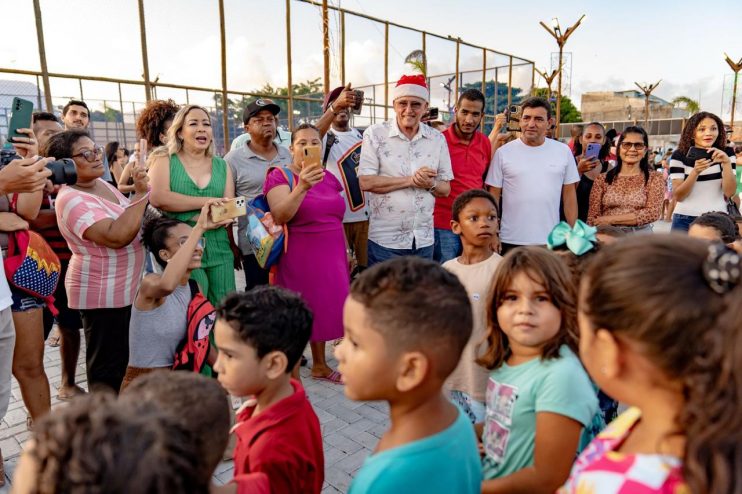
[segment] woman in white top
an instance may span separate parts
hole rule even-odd
[[[726,212],[727,199],[733,196],[736,190],[735,170],[736,166],[736,158],[731,148],[726,147],[726,135],[723,123],[719,117],[709,112],[699,112],[690,118],[683,130],[678,148],[672,155],[670,161],[670,176],[672,183],[673,195],[677,202],[672,219],[672,230],[687,231],[691,222],[705,212],[718,211]],[[689,159],[688,154],[691,147],[701,148],[710,154],[710,159]]]

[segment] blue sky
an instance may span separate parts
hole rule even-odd
[[[445,35],[459,36],[465,40],[534,60],[538,68],[549,68],[551,52],[556,51],[556,43],[538,23],[558,16],[564,29],[586,12],[586,20],[570,39],[565,50],[572,53],[572,95],[578,104],[581,92],[597,90],[620,90],[633,88],[633,81],[648,82],[664,79],[656,94],[669,100],[682,94],[700,100],[703,108],[720,113],[724,75],[732,73],[722,58],[724,50],[737,59],[742,57],[742,11],[737,0],[676,1],[662,0],[610,2],[563,0],[520,2],[472,0],[329,0],[334,5]],[[51,71],[136,79],[142,74],[136,0],[41,0],[49,65]],[[220,86],[218,10],[216,0],[145,0],[151,75],[163,81],[214,87]],[[284,0],[226,0],[229,86],[248,91],[268,82],[276,86],[287,84],[284,31]],[[383,82],[383,27],[347,17],[347,79],[357,83]],[[13,14],[14,23],[4,23],[4,42],[0,44],[0,67],[39,69],[31,0],[0,0],[0,12]],[[318,8],[292,1],[294,81],[317,77],[322,74],[321,25]],[[393,79],[406,70],[402,57],[420,45],[420,35],[392,28],[389,73]],[[454,44],[431,40],[428,44],[430,72],[454,71]],[[88,84],[84,89],[87,98],[112,98],[110,84]],[[481,68],[481,52],[464,49],[461,54],[462,68]],[[54,95],[73,95],[77,90],[76,83],[57,80],[52,82]],[[124,86],[124,98],[141,100],[141,88]],[[184,100],[183,92],[160,90],[157,95]],[[336,17],[332,17],[333,55],[337,55]],[[333,58],[333,78],[338,79],[338,57]],[[526,85],[529,74],[516,73],[517,80]]]

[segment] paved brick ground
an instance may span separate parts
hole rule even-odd
[[[380,403],[358,403],[345,399],[342,386],[310,379],[308,368],[301,368],[303,383],[321,424],[325,450],[325,486],[322,493],[347,492],[350,481],[366,457],[373,449],[388,423],[387,405]],[[10,481],[23,444],[31,436],[26,427],[26,411],[23,404],[17,382],[13,380],[12,395],[8,411],[0,425],[0,449],[5,459],[6,485],[0,489],[0,494],[8,494]],[[59,349],[47,346],[45,353],[45,367],[50,383],[53,407],[63,405],[55,398],[61,374]],[[232,461],[221,463],[215,472],[214,480],[218,485],[227,482],[233,477]],[[86,388],[84,361],[84,337],[77,373],[78,384]],[[336,368],[336,361],[331,357],[332,345],[328,345],[328,361],[332,367]],[[244,287],[243,273],[237,272],[237,287]],[[306,355],[311,358],[308,349]]]
[[[344,398],[342,386],[310,379],[308,369],[302,368],[301,374],[310,400],[316,411],[322,427],[326,465],[324,493],[347,492],[351,478],[360,467],[364,459],[372,450],[387,426],[387,409],[384,403],[357,403]],[[14,379],[9,410],[0,424],[0,448],[5,459],[7,482],[5,487],[0,488],[0,494],[9,494],[9,482],[23,445],[30,435],[26,427],[26,413],[17,384]],[[58,349],[46,346],[45,365],[50,382],[53,408],[62,405],[55,397],[60,378],[60,359]],[[216,483],[225,483],[232,478],[233,466],[231,460],[217,467],[214,477]],[[77,371],[79,385],[86,387],[84,361],[81,357]],[[332,367],[336,365],[335,360],[330,360]]]

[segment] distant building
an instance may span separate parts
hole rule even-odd
[[[640,122],[645,119],[645,99],[644,94],[637,90],[629,90],[612,92],[608,91],[582,93],[581,102],[581,113],[584,122],[599,121],[604,122],[634,120]],[[654,95],[650,95],[650,111],[649,119],[685,118],[689,115],[687,111],[677,108],[673,104]]]

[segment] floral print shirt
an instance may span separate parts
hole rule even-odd
[[[420,124],[418,132],[412,139],[408,139],[399,129],[396,118],[370,126],[364,133],[358,176],[411,177],[419,168],[427,167],[438,171],[437,181],[449,181],[454,179],[447,145],[443,134],[425,124]],[[415,249],[431,246],[434,240],[433,215],[435,198],[430,191],[414,187],[409,187],[384,194],[369,193],[370,213],[369,240],[389,249],[412,249],[414,241]]]

